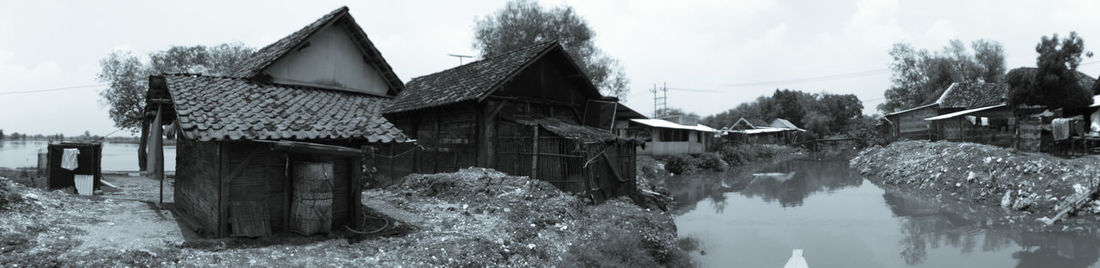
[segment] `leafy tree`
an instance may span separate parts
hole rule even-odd
[[[4,133],[2,129],[0,129],[0,140],[3,140],[5,137]]]
[[[209,75],[228,75],[239,67],[255,50],[240,43],[229,43],[211,47],[201,46],[174,46],[166,50],[149,53],[147,64],[140,58],[127,51],[115,51],[100,61],[101,70],[98,74],[98,79],[109,83],[109,87],[100,93],[106,103],[110,105],[109,115],[117,127],[135,132],[140,129],[143,135],[138,148],[139,167],[145,170],[145,134],[149,126],[143,124],[145,97],[147,90],[148,76],[165,73],[197,73]]]
[[[584,19],[577,15],[572,7],[566,6],[547,9],[530,0],[515,0],[507,3],[504,8],[479,20],[475,28],[475,38],[474,47],[481,50],[482,56],[490,56],[520,48],[539,42],[555,40],[561,43],[566,52],[572,56],[584,72],[601,91],[604,95],[615,96],[623,100],[629,91],[629,83],[618,60],[609,57],[596,47],[593,40],[595,34],[588,26]]]
[[[972,55],[961,40],[953,40],[939,52],[932,52],[922,49],[918,50],[908,43],[896,43],[889,52],[893,60],[891,65],[892,75],[892,86],[884,93],[886,101],[877,108],[884,112],[891,112],[930,103],[939,97],[950,84],[956,82],[998,82],[1002,81],[1005,68],[1003,48],[999,42],[981,39],[971,43]]]
[[[1037,68],[1017,68],[1007,74],[1006,78],[1010,88],[1008,103],[1013,104],[1042,105],[1054,108],[1062,108],[1072,111],[1077,111],[1083,109],[1092,104],[1092,90],[1084,87],[1079,83],[1076,69],[1081,62],[1083,56],[1091,57],[1092,53],[1084,51],[1084,42],[1075,32],[1071,32],[1069,36],[1061,40],[1058,35],[1054,33],[1051,37],[1043,36],[1036,47],[1038,53],[1037,62]]]
[[[718,114],[704,117],[702,123],[715,128],[721,128],[729,126],[736,122],[739,118],[744,118],[754,123],[768,123],[777,118],[787,119],[797,126],[810,131],[812,135],[829,135],[846,133],[853,123],[863,117],[862,112],[862,102],[854,95],[849,94],[811,93],[796,90],[784,89],[777,89],[772,96],[762,96],[752,102],[741,104],[734,108]]]
[[[803,103],[800,99],[800,95],[807,94],[799,91],[794,91],[787,89],[781,90],[777,89],[772,95],[773,105],[775,105],[776,116],[779,118],[784,118],[797,125],[802,125],[805,112],[801,104]]]

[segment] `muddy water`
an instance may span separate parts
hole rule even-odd
[[[1036,231],[1015,225],[996,224],[1006,215],[1000,209],[879,187],[847,168],[847,160],[825,161],[797,160],[772,165],[751,167],[724,173],[669,178],[666,183],[678,203],[674,213],[680,236],[692,236],[699,239],[702,249],[692,254],[706,267],[782,267],[791,255],[792,249],[804,249],[803,256],[811,267],[1095,267],[1100,254],[1100,238],[1097,233]]]

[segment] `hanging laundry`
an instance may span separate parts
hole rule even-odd
[[[78,166],[77,156],[80,154],[79,149],[73,148],[67,148],[69,149],[64,149],[61,161],[61,167],[68,170],[75,170]]]
[[[1090,127],[1090,132],[1100,132],[1100,109],[1097,110],[1090,115],[1091,122]]]
[[[1065,118],[1057,118],[1053,119],[1051,124],[1052,130],[1051,128],[1053,138],[1057,141],[1069,139],[1070,135],[1071,124],[1073,119]]]

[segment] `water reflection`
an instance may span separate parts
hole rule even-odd
[[[1006,212],[998,208],[945,198],[917,194],[867,182],[847,166],[847,161],[792,161],[777,164],[749,167],[718,174],[670,177],[664,183],[678,203],[673,211],[681,234],[700,238],[708,254],[696,256],[705,264],[721,265],[739,263],[749,267],[780,267],[794,248],[806,248],[806,257],[811,266],[834,267],[1091,267],[1100,259],[1100,237],[1097,232],[1046,231],[1033,224],[1005,223]]]
[[[965,202],[911,194],[898,190],[887,188],[882,197],[893,213],[901,219],[903,237],[899,243],[903,249],[899,254],[909,265],[922,263],[926,260],[927,249],[948,246],[959,249],[961,253],[968,254],[974,252],[981,238],[981,250],[989,252],[1012,248],[1017,250],[1010,256],[1017,261],[1016,267],[1088,267],[1096,263],[1100,257],[1100,240],[1095,233],[1074,232],[1038,231],[1031,230],[1034,226],[1015,224],[996,224],[1006,215],[998,209]]]
[[[847,167],[847,159],[822,161],[797,160],[731,170],[727,172],[673,177],[665,180],[666,185],[675,199],[678,206],[674,212],[682,213],[693,210],[698,202],[707,199],[713,201],[715,213],[723,213],[726,203],[726,193],[734,192],[749,198],[758,198],[771,203],[778,203],[783,207],[801,206],[806,198],[817,192],[826,192],[849,187],[855,187],[863,184],[863,179]]]

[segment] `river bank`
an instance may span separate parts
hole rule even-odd
[[[1088,228],[1089,223],[1100,219],[1100,201],[1096,200],[1097,183],[1100,183],[1100,158],[1093,156],[1071,159],[1066,159],[1038,153],[1025,153],[995,146],[967,143],[915,141],[894,142],[886,147],[876,146],[864,150],[850,161],[851,167],[875,183],[897,188],[925,193],[1018,211],[1030,222],[1040,222],[1045,225],[1058,224],[1051,228]]]
[[[286,235],[256,239],[214,239],[198,237],[183,229],[172,214],[154,209],[147,201],[74,196],[57,191],[50,192],[24,186],[5,178],[0,179],[0,263],[22,266],[335,266],[339,267],[384,266],[436,267],[541,266],[586,267],[590,266],[683,267],[691,265],[691,260],[681,248],[672,217],[664,212],[640,208],[625,198],[592,205],[545,182],[507,175],[488,169],[471,168],[452,173],[412,175],[401,184],[384,189],[367,190],[362,195],[368,220],[360,229],[371,234],[341,232],[329,235],[305,237]],[[124,191],[139,190],[124,186]]]

